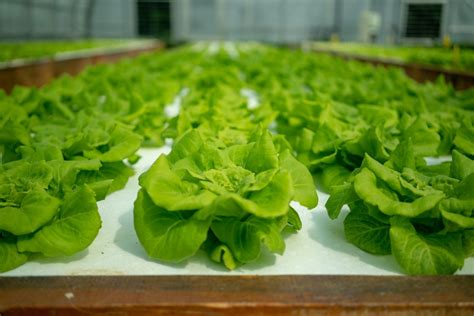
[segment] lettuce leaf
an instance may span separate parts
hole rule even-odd
[[[344,221],[344,229],[346,240],[366,252],[378,255],[384,255],[391,254],[390,238],[389,234],[390,224],[384,223],[379,221],[368,213],[366,207],[361,203],[357,203],[351,206],[351,212],[346,217]]]
[[[21,201],[19,205],[8,206],[0,208],[0,229],[11,233],[15,235],[21,235],[31,233],[35,231],[50,221],[55,216],[59,209],[60,201],[56,198],[53,197],[41,189],[33,189],[27,193]]]
[[[228,246],[234,258],[242,263],[247,263],[256,260],[260,255],[262,243],[272,252],[283,254],[285,247],[283,239],[280,233],[286,224],[286,219],[284,220],[278,218],[272,219],[265,219],[253,216],[249,216],[245,221],[233,218],[224,218],[220,220],[212,221],[211,228],[216,237],[221,241]]]
[[[156,205],[143,189],[139,191],[134,208],[134,223],[138,238],[150,257],[165,261],[174,262],[178,262],[194,255],[200,248],[203,243],[206,239],[211,220],[200,220],[189,217],[180,212],[170,212]]]
[[[382,213],[392,216],[395,215],[399,215],[409,217],[415,217],[431,210],[445,197],[444,193],[438,192],[420,197],[410,202],[405,202],[398,199],[397,195],[391,194],[381,186],[377,184],[377,179],[374,173],[368,169],[364,168],[360,173],[355,176],[354,181],[354,189],[359,197],[367,203],[378,207]]]
[[[101,226],[101,221],[93,191],[86,186],[80,186],[77,190],[66,195],[62,203],[58,214],[51,223],[44,226],[36,232],[30,235],[21,236],[17,244],[19,252],[37,252],[49,257],[62,256],[69,256],[83,250],[89,246],[96,237]]]
[[[460,233],[432,234],[424,234],[418,233],[407,218],[399,217],[393,217],[391,221],[390,236],[392,252],[395,258],[402,268],[410,275],[437,275],[452,274],[463,266],[464,260],[464,251],[462,241],[462,236]]]
[[[16,242],[7,240],[0,238],[0,273],[8,271],[16,268],[22,265],[27,262],[28,258],[28,254],[20,253],[17,248]]]

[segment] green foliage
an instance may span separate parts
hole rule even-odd
[[[28,259],[28,254],[20,253],[17,248],[15,239],[10,239],[2,238],[0,241],[0,258],[2,259],[0,262],[0,273],[8,271],[16,268],[24,264]]]
[[[314,48],[353,54],[361,56],[367,56],[411,63],[434,66],[451,69],[456,69],[470,71],[474,71],[474,50],[467,48],[457,48],[402,46],[383,46],[367,44],[351,43],[315,43]]]
[[[311,175],[307,169],[290,154],[288,150],[278,153],[271,135],[267,130],[257,130],[247,144],[235,144],[221,148],[205,139],[197,129],[191,129],[182,135],[176,143],[169,155],[161,155],[147,172],[140,176],[141,190],[135,203],[135,228],[141,243],[151,257],[165,261],[178,262],[192,256],[201,248],[205,249],[213,260],[224,263],[231,270],[242,264],[257,260],[261,251],[261,243],[271,251],[282,255],[285,247],[281,232],[287,225],[296,230],[301,229],[301,222],[296,212],[288,206],[293,199],[310,208],[315,207],[317,203],[317,196]]]
[[[139,95],[132,93],[126,83],[144,73],[143,69],[126,73],[122,70],[131,65],[129,60],[114,66],[108,65],[88,69],[76,78],[65,76],[40,89],[16,87],[10,96],[0,94],[0,244],[0,271],[6,271],[24,263],[32,252],[54,257],[72,255],[87,248],[94,240],[101,226],[97,203],[111,193],[124,187],[134,170],[123,161],[136,159],[135,153],[143,143],[159,145],[163,142],[159,130],[164,128],[163,104],[169,100],[173,91],[162,93],[171,85],[176,90],[177,83],[158,84],[152,88],[144,88],[152,76],[144,76],[133,82],[143,90]],[[114,89],[118,82],[123,82],[122,89]],[[155,126],[158,131],[149,133]],[[151,116],[159,119],[150,121]]]
[[[385,255],[391,253],[391,249],[389,233],[390,225],[380,221],[368,213],[367,208],[363,203],[356,203],[351,206],[351,212],[346,217],[344,221],[344,228],[346,239],[361,249],[367,252],[378,255]]]
[[[393,254],[396,260],[408,274],[422,275],[452,274],[463,266],[464,258],[472,255],[472,235],[471,231],[474,227],[473,199],[474,177],[472,170],[472,160],[457,151],[453,151],[453,160],[450,166],[450,175],[435,172],[432,168],[429,173],[422,174],[427,168],[416,169],[417,152],[408,140],[401,143],[385,164],[381,164],[367,154],[361,167],[349,181],[339,186],[334,186],[326,205],[330,218],[336,218],[344,204],[348,204],[351,209],[344,222],[345,232],[347,240],[363,250],[375,254]],[[352,189],[357,195],[350,195]]]
[[[397,217],[391,218],[390,237],[393,254],[398,262],[405,270],[408,274],[415,275],[435,275],[452,274],[463,266],[464,258],[461,235],[460,233],[432,233],[428,234],[417,232],[408,219]]]
[[[325,55],[293,52],[277,49],[253,52],[252,60],[259,60],[258,67],[240,58],[243,73],[249,73],[250,86],[259,93],[261,102],[269,102],[278,113],[276,120],[278,133],[284,135],[295,152],[297,159],[307,166],[313,174],[319,176],[322,188],[330,193],[326,206],[329,216],[336,219],[346,204],[351,210],[344,223],[347,240],[365,251],[376,254],[392,253],[404,270],[411,274],[436,274],[453,273],[462,267],[459,248],[471,254],[471,235],[462,233],[473,228],[473,211],[471,187],[473,135],[472,90],[456,92],[441,79],[434,83],[420,85],[407,78],[402,71],[394,69],[378,69],[356,62],[348,62]],[[410,261],[412,246],[416,251],[431,252],[437,259],[432,260],[430,267],[420,267],[420,261]],[[426,157],[452,154],[452,162],[429,166],[425,161]],[[393,244],[393,230],[399,242],[401,235],[410,231],[411,237],[403,240],[413,244],[401,247]],[[394,217],[409,221],[414,229],[394,229]]]
[[[134,222],[138,237],[140,241],[147,251],[150,257],[172,262],[181,261],[195,254],[206,239],[210,223],[209,219],[200,220],[178,211],[170,212],[154,204],[154,203],[143,188],[138,194],[137,200],[135,201]]]
[[[231,57],[222,49],[213,54],[186,47],[124,61],[115,64],[90,67],[75,78],[64,76],[41,89],[16,87],[10,96],[0,93],[0,272],[12,269],[26,262],[32,253],[54,256],[70,255],[84,249],[94,240],[101,225],[96,202],[124,186],[133,172],[132,164],[139,159],[136,151],[142,146],[162,146],[167,138],[173,141],[171,153],[159,157],[147,172],[140,176],[140,190],[134,207],[135,227],[140,241],[151,258],[171,262],[186,260],[202,249],[214,260],[231,269],[258,259],[263,247],[280,255],[284,250],[283,230],[297,232],[303,224],[289,204],[292,200],[313,209],[318,203],[313,176],[330,195],[326,205],[330,218],[337,218],[346,204],[351,209],[343,224],[347,240],[365,251],[379,255],[391,253],[408,274],[450,274],[461,268],[464,258],[473,255],[473,128],[473,90],[458,92],[441,80],[424,85],[416,84],[397,69],[383,69],[326,56],[256,45],[238,45],[239,58]],[[452,162],[428,166],[425,157],[452,154]],[[250,88],[258,94],[258,105],[251,105],[242,93],[243,88]],[[182,100],[179,111],[168,106],[175,99]]]
[[[0,43],[0,62],[18,59],[27,59],[48,58],[60,53],[84,50],[96,48],[109,48],[125,44],[128,42],[121,40],[103,40],[91,40],[69,41],[45,41],[23,42],[6,42]]]
[[[34,233],[19,237],[17,245],[18,250],[23,253],[34,253],[38,252],[50,257],[68,255],[74,254],[88,247],[95,238],[101,226],[101,222],[96,202],[93,191],[86,186],[77,188],[74,192],[68,193],[65,197],[57,216],[49,223]]]

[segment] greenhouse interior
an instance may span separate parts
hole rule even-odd
[[[0,0],[0,315],[35,315],[108,313],[130,315],[243,315],[401,315],[474,315],[474,0]]]

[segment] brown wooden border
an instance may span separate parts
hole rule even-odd
[[[379,66],[388,67],[398,67],[403,69],[408,76],[418,82],[435,81],[442,74],[447,82],[451,83],[456,90],[465,90],[474,87],[474,73],[462,71],[445,69],[427,65],[423,65],[410,63],[406,63],[386,58],[381,58],[365,56],[337,51],[329,49],[313,48],[311,50],[317,53],[321,53],[328,54],[350,60],[355,60]]]
[[[62,277],[0,277],[0,315],[75,315],[105,313],[115,315],[181,315],[185,314],[228,315],[240,315],[244,314],[261,315],[401,315],[421,314],[426,315],[474,315],[474,276],[419,277],[365,276],[350,276],[295,275],[291,276],[84,276]]]
[[[146,52],[151,52],[160,50],[164,48],[164,43],[160,41],[154,41],[142,46],[137,46],[113,48],[108,48],[97,50],[79,52],[77,55],[73,52],[69,52],[62,57],[58,58],[46,58],[21,62],[13,62],[0,68],[0,88],[9,93],[16,85],[40,87],[44,85],[63,74],[75,75],[82,71],[86,66],[90,65],[115,62],[121,59],[129,57],[133,57]]]

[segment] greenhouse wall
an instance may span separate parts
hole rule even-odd
[[[447,27],[447,31],[452,37],[454,42],[458,42],[469,43],[474,44],[474,1],[470,0],[455,0],[456,5],[450,5],[449,9],[448,14],[449,23]]]
[[[443,10],[440,36],[430,42],[440,42],[445,35],[449,35],[453,42],[474,44],[474,0],[468,0],[0,0],[0,39],[80,38],[89,37],[137,37],[139,16],[137,8],[139,3],[171,3],[171,11],[163,14],[171,14],[171,27],[172,39],[176,41],[199,40],[257,40],[276,43],[296,43],[306,40],[317,40],[340,39],[346,41],[370,41],[380,43],[396,44],[406,42],[404,21],[407,5],[414,3],[437,3],[443,5]],[[378,22],[371,26],[369,36],[364,36],[361,26],[361,19],[369,11]],[[153,31],[147,36],[158,37],[162,34],[154,25]],[[140,20],[142,24],[157,22]]]
[[[343,40],[355,40],[357,36],[357,29],[358,17],[361,12],[369,8],[370,0],[242,0],[238,1],[226,0],[203,0],[199,1],[183,0],[176,0],[173,4],[174,17],[173,22],[173,34],[175,40],[224,39],[259,40],[269,42],[291,43],[311,39],[328,40],[333,34],[338,33]],[[340,16],[336,15],[339,7],[343,8]],[[340,20],[340,25],[335,22]]]
[[[402,43],[408,41],[404,37],[404,15],[407,5],[411,3],[438,3],[443,5],[443,10],[441,27],[439,40],[448,35],[452,42],[457,43],[474,44],[474,1],[470,0],[426,0],[422,1],[418,0],[372,0],[371,9],[381,15],[381,26],[378,35],[377,42],[390,44],[397,43]]]
[[[101,38],[104,37],[124,37],[128,38],[136,36],[136,8],[135,1],[127,0],[96,0],[95,8],[92,23],[92,36]]]
[[[32,39],[59,38],[110,37],[134,37],[136,33],[136,24],[135,1],[130,0],[16,0],[0,0],[0,39]]]
[[[174,0],[173,5],[173,37],[176,41],[197,40],[236,40],[257,40],[282,43],[291,43],[306,40],[325,40],[336,37],[345,41],[359,41],[363,39],[361,32],[361,17],[366,12],[370,12],[378,16],[379,22],[369,38],[373,42],[390,44],[407,42],[422,43],[439,43],[446,34],[453,42],[474,43],[474,1],[470,0],[285,0]],[[405,17],[407,5],[414,4],[442,4],[443,8],[439,36],[435,38],[409,39],[405,38]]]

